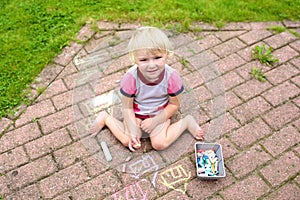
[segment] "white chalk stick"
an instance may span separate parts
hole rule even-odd
[[[108,162],[112,161],[112,157],[110,153],[107,145],[105,141],[102,141],[101,144],[102,149],[104,153],[105,157]]]

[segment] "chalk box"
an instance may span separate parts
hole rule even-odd
[[[224,163],[222,151],[222,147],[220,144],[216,143],[210,143],[196,142],[195,145],[195,151],[196,169],[196,173],[198,178],[202,180],[217,180],[221,178],[224,178],[226,175]],[[219,173],[217,175],[211,176],[205,176],[201,174],[198,174],[198,170],[197,155],[197,150],[213,150],[217,156],[219,161],[218,164],[218,169]]]

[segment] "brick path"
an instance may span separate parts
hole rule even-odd
[[[110,134],[106,128],[94,139],[87,136],[87,130],[99,108],[107,105],[114,116],[120,116],[119,97],[117,91],[120,79],[130,65],[125,48],[132,30],[139,25],[123,24],[119,25],[103,22],[97,23],[102,32],[96,33],[88,25],[82,28],[76,38],[84,43],[71,43],[69,47],[63,48],[63,53],[54,59],[54,63],[46,67],[32,85],[32,94],[33,104],[28,107],[22,105],[17,115],[0,119],[0,194],[6,199],[170,199],[300,199],[300,139],[299,134],[300,120],[300,39],[291,33],[288,29],[300,34],[300,22],[287,22],[247,23],[231,23],[220,29],[201,23],[193,25],[198,31],[201,26],[202,32],[180,34],[168,33],[175,46],[174,56],[168,62],[180,72],[186,84],[186,88],[181,115],[190,113],[197,117],[201,125],[206,131],[206,141],[222,143],[226,169],[226,178],[216,181],[200,181],[196,176],[193,149],[194,140],[188,134],[184,134],[177,143],[164,152],[152,151],[148,139],[144,139],[142,149],[133,154],[121,146]],[[258,44],[265,44],[274,48],[274,56],[281,61],[273,67],[268,67],[251,58],[251,49]],[[253,79],[249,73],[253,66],[262,67],[267,76],[267,81],[263,83]],[[114,160],[110,164],[106,162],[99,144],[104,139],[108,144]],[[266,29],[272,26],[285,26],[287,31],[277,34]],[[129,161],[124,160],[129,156],[133,158]],[[109,101],[100,102],[105,98]],[[92,103],[99,103],[97,107]]]

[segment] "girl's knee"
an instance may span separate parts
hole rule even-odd
[[[153,149],[158,150],[163,150],[167,148],[169,146],[163,141],[155,141],[151,140],[151,145]]]

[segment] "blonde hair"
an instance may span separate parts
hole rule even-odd
[[[150,51],[150,52],[159,50],[164,52],[168,54],[172,51],[172,46],[170,41],[164,32],[163,32],[159,29],[155,27],[145,26],[147,27],[143,27],[136,29],[130,40],[128,45],[128,49],[130,57],[133,61],[135,60],[134,55],[135,50],[146,49]]]

